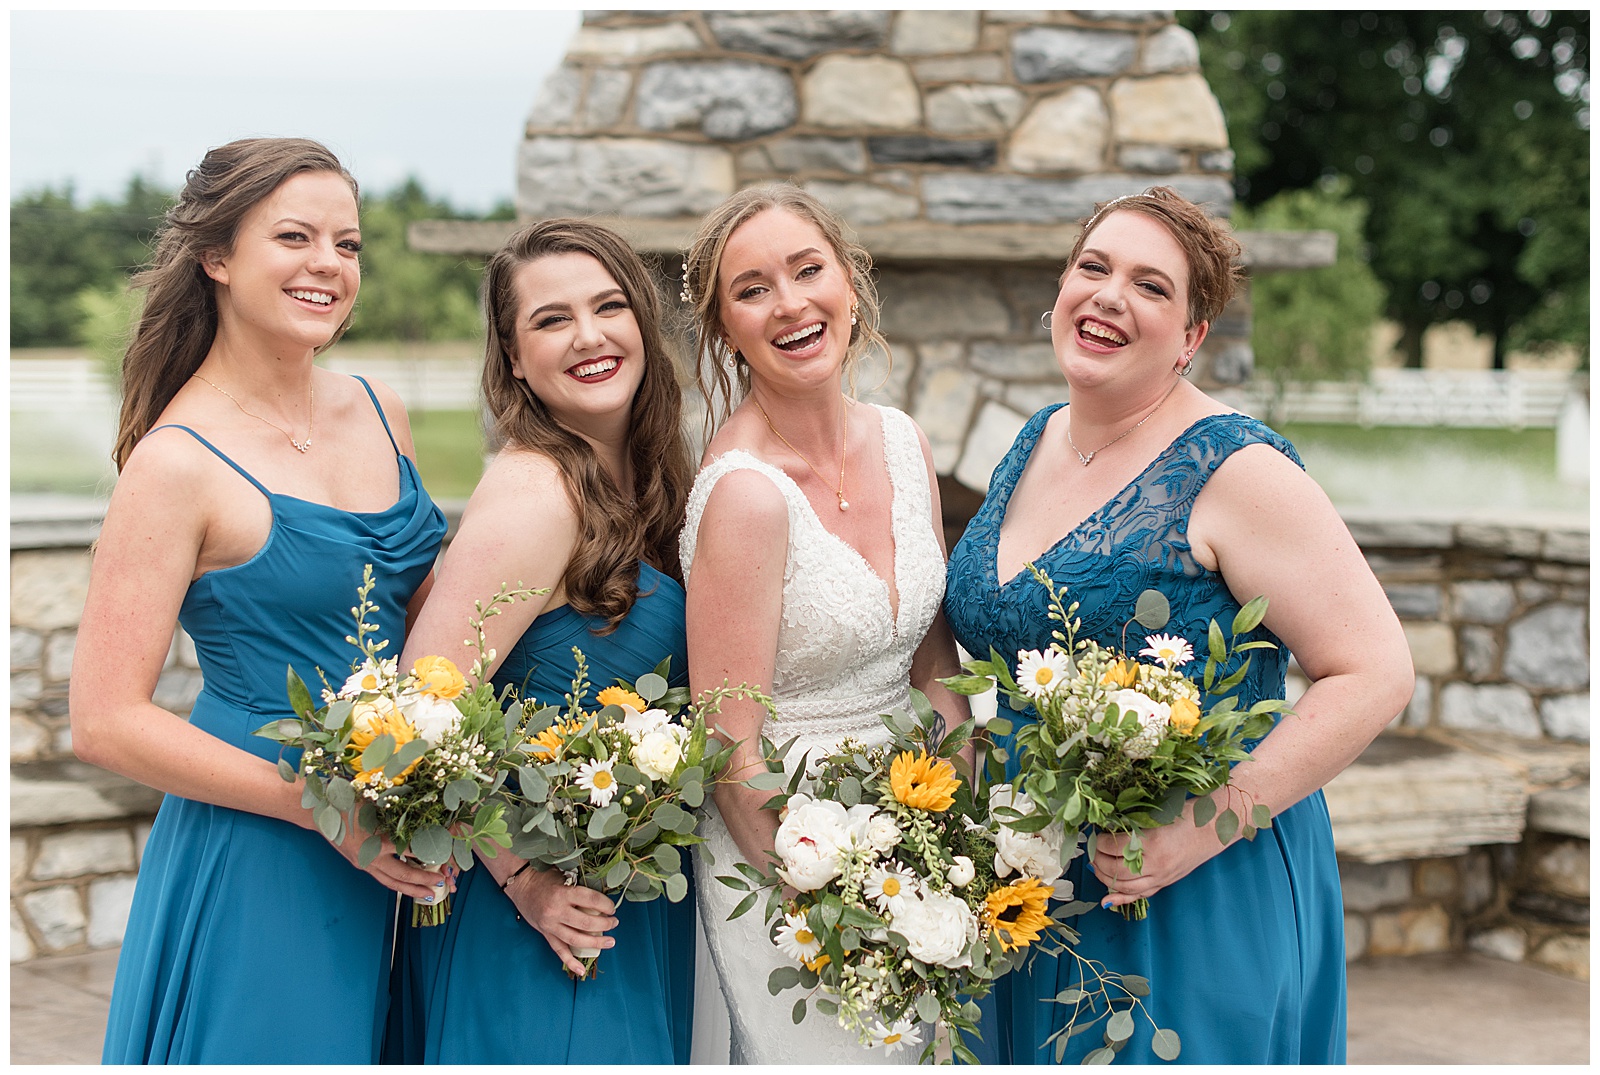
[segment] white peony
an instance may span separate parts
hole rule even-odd
[[[815,800],[804,793],[798,793],[790,799],[775,837],[775,851],[783,864],[776,872],[788,883],[799,891],[814,891],[840,875],[839,850],[850,842],[848,814],[842,805],[831,801]]]
[[[845,837],[840,844],[841,850],[868,851],[876,850],[871,838],[872,826],[882,818],[877,807],[871,804],[862,803],[848,809],[847,814]]]
[[[947,873],[947,878],[951,885],[957,888],[963,888],[975,878],[975,866],[971,859],[966,856],[958,855],[953,857],[953,862]]]
[[[970,946],[979,934],[979,925],[976,917],[960,897],[936,892],[927,892],[920,900],[908,900],[894,917],[891,928],[907,938],[909,955],[925,963],[954,968],[971,966]]]
[[[420,737],[436,747],[447,736],[459,728],[461,713],[453,701],[437,699],[425,694],[406,693],[399,698],[401,711]]]
[[[664,729],[647,732],[631,752],[631,760],[641,771],[654,780],[670,780],[682,758],[682,750],[679,740]]]
[[[1170,706],[1166,703],[1155,701],[1137,690],[1122,689],[1112,692],[1107,700],[1117,705],[1123,716],[1132,713],[1136,715],[1140,726],[1140,734],[1123,742],[1122,750],[1129,758],[1140,759],[1150,757],[1165,735],[1170,719]]]
[[[670,724],[670,718],[663,709],[651,709],[641,713],[628,704],[621,704],[624,714],[622,722],[623,728],[635,742],[639,742],[651,732],[664,728]]]
[[[1015,872],[1034,877],[1047,884],[1054,882],[1064,871],[1060,856],[1066,836],[1062,824],[1056,820],[1038,833],[1021,833],[1011,829],[1002,819],[997,826],[996,841],[995,872],[998,877],[1004,878]],[[1038,808],[1027,795],[1017,795],[1010,784],[993,786],[990,795],[990,807],[1007,806],[1026,816],[1035,813]]]

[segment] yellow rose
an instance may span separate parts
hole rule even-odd
[[[447,658],[440,656],[424,656],[415,662],[412,672],[417,691],[439,700],[449,701],[460,697],[467,690],[467,682],[455,664]]]
[[[1169,725],[1175,733],[1182,735],[1192,735],[1200,720],[1200,710],[1195,702],[1187,698],[1179,697],[1170,704]]]

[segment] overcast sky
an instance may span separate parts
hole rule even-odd
[[[136,171],[173,190],[208,148],[242,137],[295,135],[316,138],[338,154],[366,191],[385,191],[411,174],[461,209],[483,210],[514,195],[515,154],[524,123],[544,78],[558,64],[579,22],[578,11],[280,11],[276,12],[142,11],[11,11],[10,194],[71,180],[82,204],[96,196],[116,197]]]

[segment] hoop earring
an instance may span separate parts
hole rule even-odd
[[[1040,320],[1041,327],[1048,332],[1051,329],[1053,310],[1047,310],[1041,315]]]
[[[1193,363],[1194,351],[1189,351],[1184,354],[1182,358],[1174,367],[1174,371],[1182,377],[1189,377],[1193,369]]]

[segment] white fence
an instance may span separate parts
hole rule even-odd
[[[1348,423],[1370,426],[1429,426],[1522,428],[1554,427],[1572,382],[1572,374],[1562,371],[1530,371],[1378,369],[1364,382],[1319,382],[1287,385],[1280,396],[1272,383],[1262,380],[1227,392],[1228,402],[1254,415],[1277,421]]]

